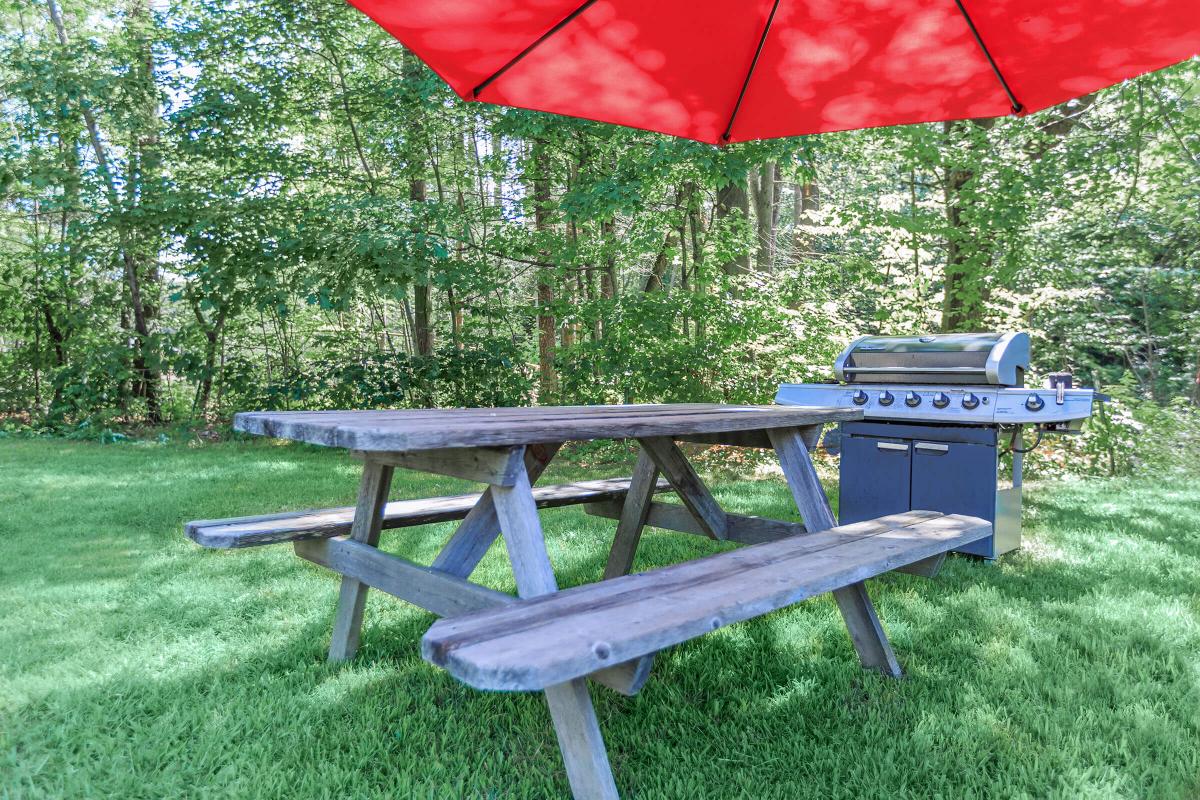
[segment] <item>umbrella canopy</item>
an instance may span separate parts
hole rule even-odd
[[[556,113],[666,133],[714,144],[857,128],[1032,112],[1200,53],[1200,6],[1196,0],[699,0],[349,0],[418,55],[464,99]]]

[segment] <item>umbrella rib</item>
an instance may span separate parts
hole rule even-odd
[[[965,21],[976,43],[985,57],[1008,98],[1014,114],[1019,113],[1023,110],[1023,105],[1018,101],[980,35],[970,16],[966,10],[961,0],[955,0],[957,7]]]
[[[774,17],[779,6],[780,0],[775,0],[763,30],[750,66],[742,85],[737,100],[721,138],[726,144],[730,141],[733,125],[740,108],[763,49]]]
[[[597,0],[586,0],[582,4],[539,37],[474,88],[471,93],[472,99],[477,99],[481,92],[545,41],[563,28],[594,4]]]

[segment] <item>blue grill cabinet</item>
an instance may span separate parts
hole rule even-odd
[[[1074,388],[1069,373],[1051,374],[1046,388],[1024,387],[1024,376],[1029,367],[1030,341],[1024,332],[964,333],[917,336],[865,336],[854,340],[836,359],[833,370],[837,382],[781,384],[776,396],[777,404],[858,409],[863,421],[847,422],[826,434],[826,449],[832,453],[841,448],[839,519],[842,525],[915,509],[976,516],[993,523],[993,537],[971,544],[961,552],[992,559],[1020,546],[1022,437],[1025,426],[1036,429],[1035,447],[1046,433],[1070,433],[1080,430],[1098,396],[1092,389]],[[1012,483],[1007,485],[999,479],[999,455],[1012,441]]]
[[[847,524],[914,509],[971,515],[993,522],[994,536],[967,546],[962,552],[991,559],[1020,545],[1020,456],[1014,468],[1015,486],[998,488],[998,429],[993,426],[962,426],[907,424],[882,422],[847,422],[840,425],[839,524]]]

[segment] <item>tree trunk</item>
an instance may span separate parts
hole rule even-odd
[[[943,332],[967,332],[975,329],[984,322],[989,291],[984,273],[984,265],[990,261],[981,244],[970,232],[964,212],[968,199],[964,197],[963,187],[976,176],[972,168],[956,165],[947,166],[943,188],[947,227],[942,326]],[[945,122],[943,128],[949,146],[949,139],[958,126],[972,124],[964,121]]]
[[[716,212],[717,218],[722,220],[739,215],[744,224],[749,221],[749,197],[747,193],[745,181],[734,181],[718,189]],[[750,274],[750,252],[744,252],[722,266],[724,272],[729,276]]]
[[[670,230],[666,235],[662,246],[657,255],[643,287],[643,292],[649,292],[663,291],[666,275],[671,263],[671,253],[676,245],[676,236],[674,230]]]
[[[129,198],[137,205],[156,205],[161,188],[162,162],[159,133],[160,110],[154,72],[151,0],[133,0],[129,5],[128,27],[131,39],[136,43],[138,57],[134,69],[145,106],[138,109],[139,127],[132,131],[128,183]],[[136,226],[135,246],[126,250],[135,325],[139,341],[133,367],[140,377],[140,396],[146,401],[148,421],[155,425],[163,421],[159,395],[161,378],[157,348],[153,338],[159,311],[161,234],[152,221]]]
[[[147,0],[135,0],[129,7],[126,19],[127,31],[138,49],[138,58],[132,66],[132,73],[147,106],[134,110],[145,127],[136,130],[127,158],[131,167],[123,182],[126,196],[122,198],[96,117],[87,98],[78,101],[113,217],[136,337],[133,346],[132,368],[136,375],[133,392],[146,401],[148,421],[155,425],[162,420],[159,396],[160,372],[152,328],[158,312],[157,293],[159,288],[158,255],[160,233],[153,223],[147,223],[139,230],[127,222],[127,203],[156,202],[161,165],[158,134],[160,118],[151,39],[145,28],[152,20]],[[65,48],[69,41],[60,8],[55,0],[47,0],[48,11],[60,45]]]
[[[554,301],[553,272],[541,267],[537,275],[537,325],[539,332],[538,346],[540,387],[539,392],[539,402],[544,403],[557,398],[559,389],[557,373],[555,368],[556,346],[556,323],[553,308]],[[539,138],[533,141],[533,190],[535,230],[544,235],[551,230],[550,158],[545,141]],[[547,264],[552,260],[552,254],[544,246],[539,253],[540,260]]]
[[[752,176],[750,183],[753,196],[757,237],[757,246],[756,265],[759,272],[768,273],[773,272],[775,251],[775,213],[777,198],[777,164],[771,160],[763,164]]]
[[[798,259],[811,249],[811,233],[808,229],[815,222],[809,212],[818,211],[820,206],[820,197],[818,184],[814,181],[807,181],[793,183],[793,256]]]
[[[205,338],[205,367],[203,376],[197,389],[196,398],[193,405],[193,414],[202,419],[207,417],[220,341],[227,316],[227,310],[222,307],[213,323],[209,324],[205,319],[198,303],[192,303],[192,309]]]
[[[701,294],[705,293],[704,255],[703,244],[701,238],[702,222],[700,210],[700,196],[695,186],[690,186],[687,216],[690,244],[691,242],[693,280],[692,281],[692,290]],[[702,311],[695,321],[695,335],[697,343],[704,340],[706,331],[705,318]]]
[[[414,54],[405,47],[403,55],[403,74],[406,87],[406,110],[410,118],[409,123],[411,141],[409,145],[409,199],[414,203],[425,203],[427,199],[427,185],[424,177],[425,161],[424,122],[419,102],[415,96],[415,91],[409,88],[422,78],[420,63]],[[434,336],[431,319],[431,288],[426,264],[422,264],[414,285],[413,312],[414,345],[417,356],[430,357],[434,350]]]
[[[601,275],[601,297],[607,300],[615,298],[617,282],[615,253],[613,251],[615,232],[615,225],[612,219],[601,221],[601,234],[605,244],[606,255]]]
[[[455,292],[453,286],[447,286],[447,305],[450,311],[451,333],[454,349],[461,350],[463,346],[462,339],[463,315],[462,307],[458,300]]]

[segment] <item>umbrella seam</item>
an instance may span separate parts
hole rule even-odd
[[[590,7],[597,0],[586,0],[582,4],[535,40],[497,70],[486,78],[472,90],[471,95],[472,99],[478,99],[480,93],[512,67],[554,34],[558,32]]]
[[[954,0],[956,5],[967,25],[975,41],[1002,87],[1010,102],[1011,108],[1014,114],[1020,113],[1024,107],[1016,97],[983,40],[961,0]]]
[[[781,0],[775,0],[768,17],[751,63],[725,129],[721,136],[721,142],[728,144],[731,138],[732,129],[738,113],[762,52],[775,15]]]

